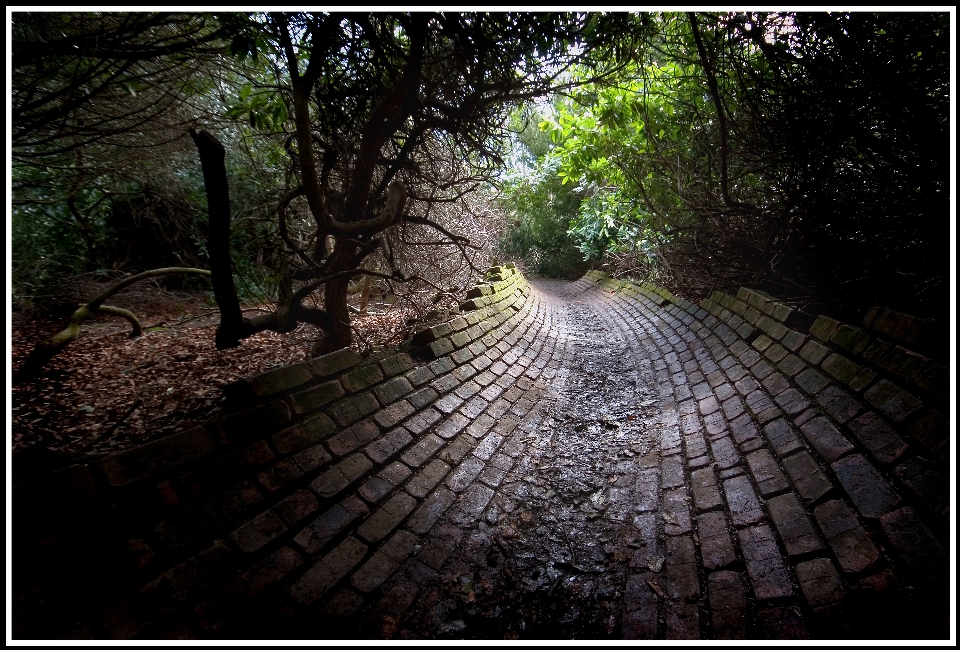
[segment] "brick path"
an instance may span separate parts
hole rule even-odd
[[[903,431],[930,416],[893,388],[877,399],[872,376],[854,397],[823,373],[852,362],[770,318],[761,335],[742,319],[720,319],[693,305],[592,275],[574,283],[534,281],[507,272],[468,294],[477,310],[414,339],[436,360],[418,365],[403,355],[369,366],[342,355],[254,378],[232,390],[262,405],[131,452],[60,471],[59,479],[109,503],[138,503],[119,536],[139,549],[140,567],[66,624],[65,638],[590,638],[665,639],[948,638],[948,488],[934,453]],[[45,603],[59,603],[50,586],[30,590],[15,600],[15,624],[30,638]]]

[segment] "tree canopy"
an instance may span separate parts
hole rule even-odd
[[[316,354],[351,344],[348,295],[366,277],[391,286],[447,292],[492,254],[514,256],[536,272],[571,277],[596,264],[658,281],[691,298],[748,284],[800,302],[858,309],[878,303],[939,317],[950,288],[946,271],[949,158],[949,14],[932,12],[730,12],[686,13],[372,12],[140,13],[43,11],[12,13],[12,119],[14,276],[18,295],[37,295],[71,273],[209,266],[223,317],[218,345],[227,346],[264,329],[286,332],[304,322],[319,329]],[[255,317],[242,316],[238,294],[276,307]]]
[[[949,289],[947,266],[949,131],[949,16],[945,13],[758,13],[648,15],[643,48],[617,78],[576,88],[541,122],[556,146],[543,160],[584,198],[570,229],[586,257],[600,261],[627,251],[648,272],[692,297],[745,284],[763,287],[785,298],[855,309],[880,303],[943,317]]]

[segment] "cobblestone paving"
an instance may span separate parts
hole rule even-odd
[[[415,367],[401,358],[352,369],[347,355],[333,355],[323,363],[343,376],[159,442],[152,451],[133,451],[100,460],[98,470],[120,491],[135,483],[162,500],[162,522],[131,547],[149,568],[154,547],[170,549],[169,569],[125,598],[111,600],[63,638],[468,639],[721,639],[945,638],[950,623],[943,521],[916,509],[880,471],[904,453],[905,443],[869,410],[856,419],[857,447],[831,423],[850,420],[863,410],[814,370],[782,374],[792,355],[760,354],[726,326],[709,328],[688,312],[641,295],[630,297],[586,279],[577,282],[535,281],[505,302],[497,330],[484,337],[478,317],[424,338],[439,359]],[[311,376],[309,364],[251,381],[270,395]],[[27,615],[46,592],[35,590],[15,599],[15,624],[44,633]],[[214,481],[246,476],[257,475],[211,497],[201,497]],[[79,464],[65,475],[74,484],[94,481]],[[203,465],[196,459],[239,445]]]
[[[927,632],[901,629],[906,611],[927,623],[941,623],[898,577],[872,539],[877,525],[857,516],[773,401],[782,404],[727,357],[716,360],[701,338],[680,321],[664,313],[623,304],[587,284],[538,281],[526,330],[514,332],[509,351],[490,357],[491,365],[463,378],[462,403],[386,472],[408,481],[382,508],[395,514],[367,522],[337,549],[393,537],[296,629],[304,638],[383,638],[784,639],[925,636]],[[308,572],[292,589],[307,593],[326,578]]]

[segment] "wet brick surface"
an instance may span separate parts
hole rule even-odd
[[[735,297],[716,293],[699,307],[659,292],[653,285],[622,284],[595,274],[576,282],[527,281],[503,270],[504,277],[471,294],[473,303],[499,305],[468,312],[418,338],[440,358],[427,362],[402,355],[369,367],[352,359],[283,398],[280,379],[257,378],[271,397],[250,416],[263,441],[251,439],[239,415],[98,462],[99,480],[112,489],[147,486],[177,506],[129,539],[143,560],[138,587],[88,611],[83,623],[59,628],[62,638],[165,639],[279,638],[286,639],[745,639],[872,638],[881,633],[903,638],[946,638],[947,600],[939,564],[946,564],[947,484],[936,461],[910,453],[926,445],[909,434],[934,419],[919,398],[851,360],[839,325],[821,318],[811,339],[776,319],[791,310],[746,289]],[[43,627],[30,618],[44,591],[14,593],[14,628],[44,639]],[[207,492],[220,475],[232,477],[234,488]]]

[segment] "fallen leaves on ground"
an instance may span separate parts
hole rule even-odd
[[[244,377],[307,359],[317,331],[305,325],[286,335],[265,331],[242,341],[238,349],[216,350],[214,340],[219,313],[206,302],[204,294],[172,294],[154,287],[119,295],[114,304],[134,310],[147,330],[141,337],[129,338],[129,325],[121,319],[105,316],[84,323],[81,335],[50,362],[39,379],[14,387],[12,398],[12,446],[14,451],[36,444],[58,451],[111,453],[196,425],[218,414],[223,406],[222,386]],[[381,312],[353,317],[357,345],[365,351],[398,343],[409,332],[413,311],[384,305],[373,307]],[[12,366],[19,365],[37,342],[63,328],[65,320],[33,315],[15,314],[12,335]]]

